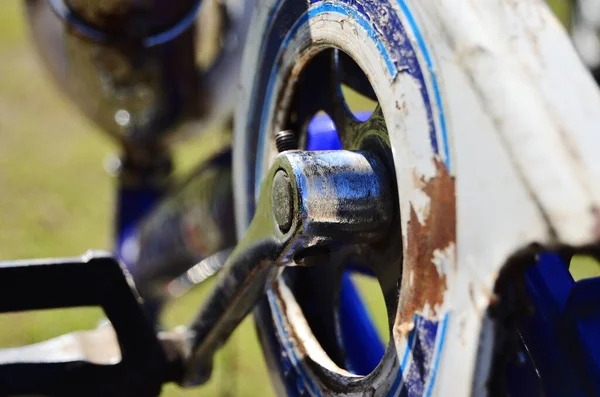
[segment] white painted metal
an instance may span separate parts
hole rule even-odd
[[[441,396],[485,395],[493,337],[491,320],[486,317],[485,310],[494,298],[492,292],[500,270],[509,256],[533,241],[552,247],[561,244],[578,246],[596,243],[599,237],[600,179],[600,96],[595,84],[579,60],[565,32],[543,2],[536,0],[406,0],[432,58],[433,73],[441,87],[442,106],[449,134],[450,159],[434,154],[429,141],[427,120],[417,81],[406,73],[390,76],[374,42],[357,23],[338,14],[321,14],[300,29],[280,55],[279,72],[273,92],[278,93],[289,70],[302,67],[308,55],[295,51],[311,42],[339,47],[353,57],[370,78],[380,101],[393,144],[399,192],[404,247],[413,243],[406,239],[412,209],[421,225],[427,222],[432,201],[440,199],[424,193],[424,184],[440,175],[436,165],[445,160],[449,162],[456,193],[456,242],[439,248],[433,261],[445,278],[447,287],[442,304],[423,307],[419,314],[432,319],[450,311],[444,344],[433,392]],[[238,143],[245,134],[261,39],[274,0],[260,1],[249,37],[240,84],[240,100],[236,117],[236,139]],[[236,192],[238,231],[241,235],[247,225],[247,193],[243,181],[246,177],[245,148],[235,148]],[[269,102],[267,133],[274,134],[281,125],[281,115],[289,98],[289,89]],[[405,348],[407,320],[398,318],[394,337],[400,358]],[[267,140],[263,162],[263,170],[273,158],[274,146]],[[407,16],[398,3],[393,3],[396,11],[406,23]],[[408,39],[416,43],[415,33],[408,30]],[[427,68],[422,54],[418,54],[423,68]],[[426,75],[426,82],[430,87],[432,76]],[[303,335],[310,335],[310,330],[302,329]],[[315,362],[321,353],[315,350]]]

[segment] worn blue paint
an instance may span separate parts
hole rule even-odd
[[[164,193],[162,190],[149,186],[142,185],[138,187],[131,187],[119,186],[117,193],[116,224],[116,252],[121,259],[127,259],[122,255],[123,245],[127,240],[135,236],[138,232],[137,228],[138,224],[143,217],[148,214]],[[126,266],[130,269],[135,264],[125,261]]]
[[[360,13],[353,8],[339,1],[333,2],[323,2],[317,7],[311,8],[299,18],[286,35],[280,48],[280,52],[287,48],[291,39],[295,36],[299,29],[311,19],[323,13],[336,13],[346,17],[350,17],[363,28],[373,42],[375,42],[380,53],[385,54],[383,58],[386,64],[390,76],[395,77],[398,72],[397,66],[392,61],[389,53],[381,40],[378,40],[378,33],[370,22]]]
[[[399,395],[404,397],[431,396],[444,341],[448,318],[448,313],[443,317],[442,321],[428,319],[416,313],[413,318],[414,327],[410,332],[407,339],[407,347],[402,358],[399,374],[388,393],[389,397]]]
[[[294,354],[289,354],[290,352],[294,352],[295,348],[287,331],[273,291],[269,289],[267,292],[267,297],[270,303],[271,312],[275,314],[274,318],[277,331],[280,332],[283,338],[277,338],[278,342],[283,344],[283,345],[278,357],[282,357],[284,356],[292,362],[295,371],[292,377],[288,373],[287,381],[293,380],[294,386],[290,387],[289,383],[286,387],[288,391],[292,391],[299,381],[298,377],[302,378],[301,379],[311,392],[312,395],[317,397],[321,396],[319,388],[308,375],[300,362],[299,358]],[[291,397],[299,394],[291,393]]]
[[[300,28],[317,15],[324,13],[336,13],[353,18],[367,33],[380,51],[392,79],[400,72],[407,73],[419,81],[421,93],[428,119],[430,134],[430,139],[434,153],[443,155],[446,168],[451,169],[449,141],[439,83],[436,76],[432,58],[413,16],[404,1],[398,0],[408,20],[413,34],[417,39],[419,50],[426,62],[432,88],[443,147],[440,154],[435,118],[436,114],[431,103],[427,82],[424,77],[416,52],[399,17],[389,3],[360,0],[339,0],[334,2],[328,1],[312,1],[309,9],[304,2],[281,1],[277,4],[273,13],[269,16],[273,29],[268,30],[261,47],[262,62],[253,91],[251,109],[257,104],[270,103],[275,81],[279,71],[277,62],[282,52]],[[249,124],[259,132],[257,152],[257,158],[262,158],[266,124],[268,116],[268,106],[260,106],[264,111],[260,114],[251,114]],[[254,173],[260,175],[260,162],[256,162]],[[260,178],[255,178],[255,192],[259,190]],[[382,23],[381,18],[382,11],[387,15],[387,23]]]
[[[450,147],[447,128],[446,124],[444,108],[441,96],[441,90],[437,79],[434,65],[427,46],[413,15],[404,0],[398,0],[398,2],[411,27],[413,33],[418,43],[419,48],[426,62],[430,76],[432,86],[437,104],[437,109],[439,113],[439,121],[443,143],[444,157],[445,164],[448,170],[451,170],[450,155]]]
[[[446,313],[443,318],[439,326],[439,330],[436,337],[436,346],[431,369],[430,373],[429,382],[426,389],[425,396],[427,397],[431,396],[437,373],[439,366],[439,362],[445,341],[446,332],[449,315],[450,314]]]
[[[62,18],[69,27],[83,36],[96,42],[105,43],[109,43],[116,40],[111,35],[89,24],[83,19],[66,4],[64,0],[48,0],[55,14]],[[149,48],[164,44],[176,38],[191,28],[197,19],[203,1],[197,0],[186,14],[176,23],[163,31],[144,38],[141,41],[144,47]]]
[[[434,361],[433,359],[434,347],[439,324],[438,321],[432,321],[421,317],[415,316],[412,343],[410,347],[412,364],[406,367],[404,379],[407,390],[409,396],[423,396],[425,393],[425,386],[431,373],[431,366]]]
[[[444,340],[448,316],[446,314],[441,322],[427,319],[419,315],[415,315],[414,320],[415,328],[409,333],[407,347],[401,363],[399,371],[387,395],[416,396],[431,395]],[[383,356],[385,350],[370,316],[347,273],[343,276],[340,300],[340,316],[345,350],[348,360],[347,369],[357,374],[366,375],[376,367]],[[284,343],[283,350],[278,354],[280,358],[280,370],[287,392],[293,395],[301,395],[295,385],[301,384],[315,395],[320,395],[319,387],[306,373],[295,353],[295,349],[290,341],[280,312],[272,291],[268,292],[270,307],[277,328],[282,335],[282,338],[274,338],[280,343]],[[326,115],[318,115],[309,122],[307,150],[333,150],[342,148],[333,121]],[[361,119],[368,119],[369,113],[365,112],[356,116]],[[290,364],[295,370],[290,370]]]

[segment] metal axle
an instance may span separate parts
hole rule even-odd
[[[316,152],[286,151],[278,156],[263,182],[253,219],[246,233],[229,258],[213,289],[190,328],[192,343],[182,383],[188,385],[204,383],[210,377],[213,355],[260,299],[276,266],[298,264],[298,258],[309,256],[314,252],[332,251],[348,244],[363,244],[379,240],[387,233],[393,214],[393,201],[391,188],[385,167],[373,155],[363,152],[338,151]]]

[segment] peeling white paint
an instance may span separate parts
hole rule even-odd
[[[451,242],[448,246],[442,249],[437,249],[434,251],[432,261],[436,267],[437,270],[440,275],[446,275],[450,273],[455,262],[456,254],[456,247],[454,242]]]
[[[412,191],[411,199],[411,203],[412,207],[416,214],[418,220],[421,225],[425,225],[430,213],[430,206],[431,200],[429,196],[424,192],[420,189],[416,189]]]
[[[279,282],[278,287],[281,298],[285,301],[286,313],[287,317],[291,322],[290,326],[293,327],[293,332],[297,339],[293,339],[292,342],[301,344],[303,348],[297,351],[305,351],[309,354],[310,358],[317,362],[325,368],[331,371],[340,373],[346,376],[355,377],[356,376],[338,367],[329,357],[318,342],[311,330],[302,312],[302,310],[296,301],[293,294],[284,282]]]

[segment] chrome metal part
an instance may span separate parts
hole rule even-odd
[[[104,131],[129,147],[139,150],[169,145],[175,136],[181,137],[213,127],[221,127],[230,120],[235,106],[236,78],[238,73],[244,36],[248,28],[254,1],[225,0],[219,3],[194,0],[169,1],[157,0],[138,1],[130,0],[91,1],[87,0],[26,0],[26,6],[33,39],[45,64],[57,82],[84,114]]]
[[[102,306],[115,329],[106,325],[94,331],[65,335],[36,345],[0,351],[0,394],[45,394],[67,396],[157,395],[163,383],[173,381],[186,385],[194,385],[206,381],[210,375],[213,355],[260,299],[276,265],[294,265],[298,260],[325,251],[335,251],[349,245],[377,242],[387,235],[394,213],[392,188],[385,166],[374,155],[364,152],[339,151],[319,152],[288,151],[279,155],[262,186],[258,208],[248,232],[229,257],[212,291],[191,327],[155,334],[154,326],[147,318],[128,274],[115,259],[103,255],[89,254],[81,258],[32,262],[9,262],[0,264],[0,312],[92,305]]]
[[[297,271],[285,273],[272,285],[286,329],[290,330],[289,335],[297,340],[297,345],[307,345],[301,337],[295,337],[309,331],[314,337],[314,344],[325,350],[326,356],[316,349],[309,348],[301,352],[314,361],[311,370],[326,383],[357,389],[376,379],[392,378],[392,373],[397,366],[394,341],[390,339],[381,367],[387,370],[374,372],[365,380],[358,381],[341,369],[355,370],[356,366],[349,357],[347,341],[351,338],[344,336],[339,313],[345,310],[338,296],[342,286],[342,272],[349,268],[366,270],[377,278],[384,297],[388,319],[389,335],[392,335],[397,315],[399,301],[409,300],[414,296],[431,295],[436,283],[433,262],[424,260],[417,264],[417,270],[413,274],[425,275],[415,284],[421,284],[417,289],[420,293],[413,293],[413,287],[400,288],[404,269],[402,236],[399,209],[394,209],[395,218],[384,240],[375,245],[365,244],[348,248],[345,256],[337,258],[322,256],[318,263],[327,263],[327,268],[311,269],[310,276],[299,276]],[[386,123],[381,105],[377,102],[368,102],[362,106],[373,108],[373,112],[353,112],[341,88],[345,86],[355,89],[357,94],[376,101],[376,96],[365,74],[349,56],[337,49],[330,48],[309,59],[301,70],[296,62],[295,70],[300,70],[297,82],[280,91],[281,96],[273,102],[278,104],[276,120],[286,120],[284,124],[274,126],[275,131],[299,126],[299,141],[304,142],[308,151],[334,147],[346,150],[359,150],[375,154],[392,174],[396,170],[388,131],[390,126]],[[327,118],[335,132],[327,137],[323,134],[315,135],[313,122]],[[264,146],[264,157],[270,159],[277,142],[276,134],[274,146],[271,141]],[[303,316],[293,315],[298,311],[288,309],[294,305],[299,305]],[[393,190],[397,191],[395,174],[390,176]],[[313,291],[318,289],[321,294],[318,299]],[[257,160],[260,165],[265,163],[265,158]],[[339,367],[332,369],[331,360]],[[287,288],[292,294],[281,293]],[[311,291],[307,296],[303,293],[307,289]],[[320,98],[313,102],[307,98]],[[407,268],[407,281],[411,279]],[[446,217],[453,213],[446,210]],[[408,316],[409,325],[413,316]],[[399,298],[403,294],[409,298]],[[373,371],[361,371],[365,374]],[[435,239],[433,232],[430,238]]]
[[[334,120],[345,150],[352,150],[353,121],[325,106],[326,94],[319,91],[328,66],[321,57],[327,46],[338,48],[352,58],[369,79],[385,118],[396,176],[399,202],[398,237],[389,239],[400,251],[402,277],[394,280],[402,285],[393,292],[400,298],[391,317],[391,349],[400,360],[400,368],[363,383],[365,390],[353,387],[354,378],[331,365],[328,378],[315,376],[315,368],[326,368],[323,351],[306,327],[284,279],[274,287],[257,318],[270,365],[278,370],[281,395],[299,385],[310,395],[449,395],[488,395],[491,391],[490,362],[494,352],[506,349],[494,341],[502,340],[486,310],[508,297],[495,293],[495,284],[506,268],[507,259],[533,242],[552,248],[566,246],[578,247],[596,244],[600,235],[598,216],[600,168],[597,155],[600,95],[571,46],[569,39],[543,2],[518,2],[503,0],[479,3],[449,0],[427,2],[361,1],[344,3],[344,12],[334,16],[329,5],[266,0],[255,20],[263,25],[251,32],[240,83],[243,92],[236,120],[235,151],[237,230],[242,235],[253,215],[256,187],[275,156],[274,134],[298,126],[322,109]],[[309,70],[320,69],[312,82],[305,77]],[[264,42],[270,43],[272,51],[264,51]],[[280,26],[293,26],[282,34]],[[349,86],[359,90],[362,81]],[[367,20],[373,30],[363,29]]]
[[[283,130],[276,134],[275,141],[278,152],[282,153],[281,152],[289,150],[294,150],[298,149],[298,138],[294,130]]]
[[[272,197],[271,199],[273,203],[277,203],[277,205],[273,206],[273,214],[281,232],[285,233],[290,229],[293,219],[293,189],[289,177],[285,171],[281,170],[276,172],[273,182],[272,191],[271,190]]]
[[[231,159],[230,152],[225,152],[216,156],[196,169],[181,185],[173,190],[169,196],[163,200],[141,224],[139,235],[132,238],[131,256],[127,262],[132,262],[131,271],[138,289],[145,300],[161,300],[171,294],[167,290],[168,283],[184,274],[196,264],[204,263],[205,271],[197,270],[206,275],[214,273],[212,269],[219,266],[210,265],[207,269],[204,260],[235,245],[236,237],[233,228],[234,219],[231,174]],[[198,278],[192,275],[192,279]]]
[[[346,245],[377,241],[386,235],[393,217],[393,194],[386,168],[374,155],[364,152],[337,151],[319,152],[289,151],[278,156],[262,184],[256,211],[250,227],[229,258],[216,284],[190,328],[192,339],[190,354],[186,364],[187,372],[181,382],[186,385],[201,384],[210,377],[213,355],[255,305],[264,292],[265,285],[277,265],[295,265],[298,258],[312,255],[319,252],[336,250]],[[282,205],[281,200],[292,206],[291,219],[286,218],[288,211],[272,211]],[[281,228],[282,222],[286,227],[289,220],[289,229]],[[273,194],[280,189],[284,194]]]
[[[183,274],[169,282],[163,291],[170,297],[175,298],[183,295],[194,286],[199,284],[216,274],[222,269],[233,249],[234,248],[230,248],[220,251],[204,259],[196,264]]]

